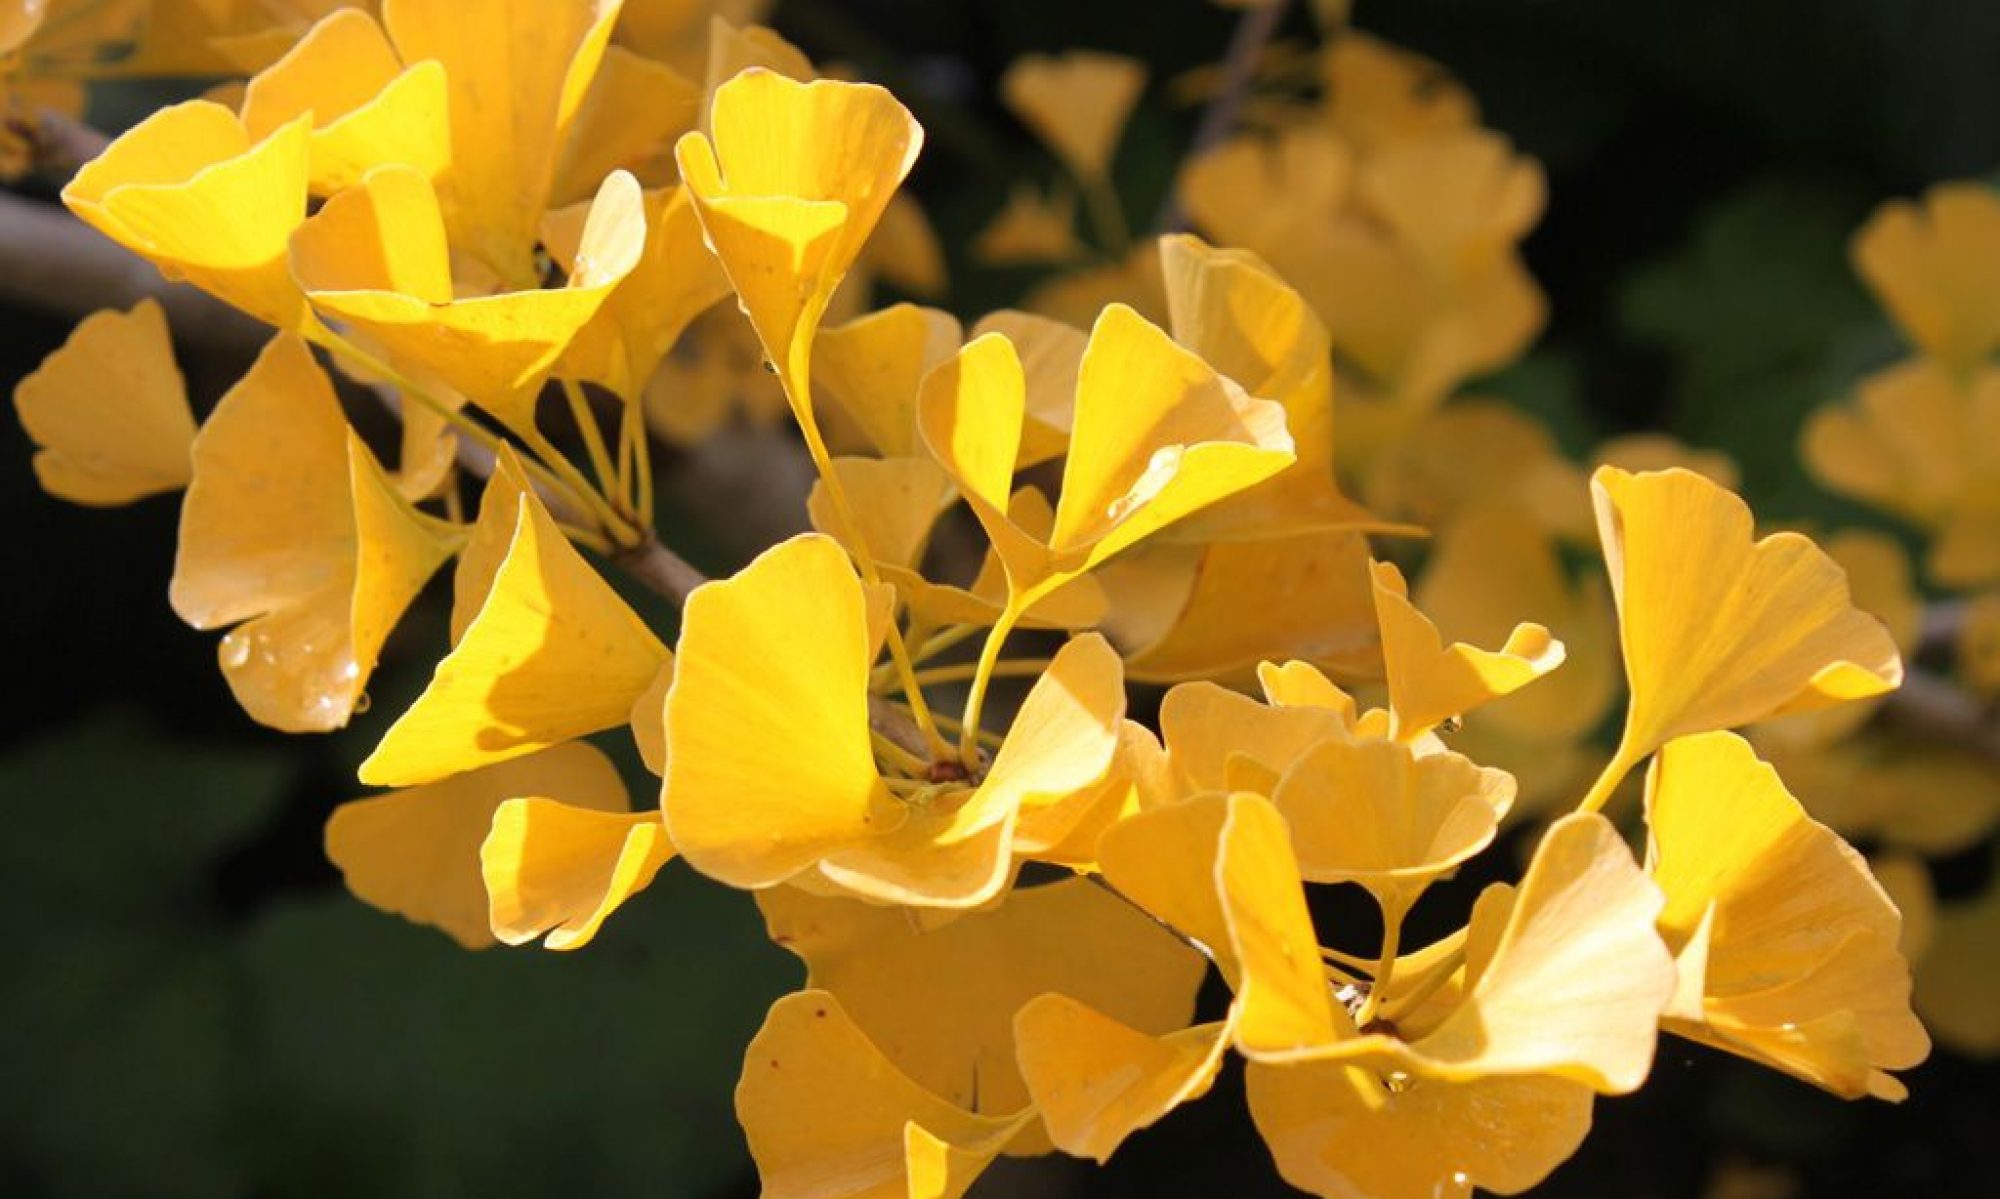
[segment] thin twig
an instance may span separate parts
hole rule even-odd
[[[1217,90],[1205,107],[1185,160],[1190,162],[1222,143],[1235,128],[1255,77],[1258,61],[1289,9],[1289,0],[1275,0],[1246,9],[1239,19],[1227,49]],[[1161,235],[1185,230],[1188,216],[1180,205],[1177,190],[1170,190],[1156,219],[1156,229]]]

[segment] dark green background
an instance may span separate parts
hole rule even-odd
[[[111,513],[71,508],[39,494],[17,426],[0,433],[6,722],[0,733],[0,906],[13,928],[0,976],[0,1195],[751,1195],[754,1185],[728,1103],[738,1056],[768,1001],[800,977],[790,958],[766,944],[749,901],[673,867],[582,953],[472,953],[347,898],[318,848],[325,813],[353,793],[352,767],[416,690],[443,643],[443,594],[431,594],[390,645],[369,712],[338,738],[284,738],[254,728],[233,706],[213,662],[213,638],[181,628],[165,605],[177,505],[166,499]],[[2000,167],[2000,6],[1984,0],[1363,0],[1360,26],[1438,58],[1462,75],[1494,125],[1549,168],[1551,209],[1526,251],[1553,304],[1552,325],[1531,357],[1491,385],[1551,419],[1572,451],[1614,431],[1660,427],[1736,455],[1762,517],[1853,520],[1802,476],[1793,448],[1802,415],[1900,348],[1846,267],[1846,237],[1880,200]],[[1016,53],[1081,45],[1132,53],[1156,65],[1156,81],[1119,155],[1134,226],[1147,226],[1194,122],[1160,81],[1220,54],[1232,18],[1200,1],[959,0],[949,3],[782,2],[776,22],[818,58],[846,57],[917,107],[931,143],[912,183],[955,248],[994,211],[1012,177],[1051,166],[992,99],[997,74]],[[1908,1077],[1915,1098],[1902,1107],[1837,1102],[1790,1081],[1670,1040],[1644,1093],[1598,1105],[1598,1132],[1540,1194],[1695,1197],[1723,1159],[1795,1167],[1807,1195],[1999,1195],[2000,1071],[1943,1053]],[[1247,1124],[1233,1073],[1206,1100],[1129,1143],[1108,1171],[1064,1162],[995,1172],[982,1194],[1287,1194]],[[62,325],[7,311],[0,367],[9,384],[61,340]],[[954,252],[958,303],[970,313],[1014,299],[1028,275],[974,271]],[[1985,885],[1983,854],[1940,865],[1948,895]],[[240,363],[185,363],[204,409]],[[677,532],[698,548],[728,544],[706,529]]]

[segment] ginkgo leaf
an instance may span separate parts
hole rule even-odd
[[[960,323],[947,312],[899,303],[822,331],[814,346],[816,384],[855,421],[876,453],[886,458],[900,458],[922,453],[918,443],[916,409],[920,385],[929,371],[959,347]]]
[[[971,1113],[935,1095],[897,1069],[854,1024],[833,994],[808,989],[777,1000],[745,1052],[743,1075],[736,1089],[736,1109],[768,1199],[817,1199],[831,1194],[863,1199],[959,1199],[984,1168],[1035,1116],[1031,1109],[999,1118]]]
[[[1469,940],[1492,947],[1476,961],[1468,949],[1468,984],[1446,1015],[1409,1041],[1380,1031],[1347,1036],[1344,1009],[1315,1037],[1327,987],[1272,950],[1243,960],[1245,978],[1238,995],[1260,993],[1272,1011],[1291,1014],[1272,1044],[1237,1036],[1240,1047],[1255,1059],[1274,1061],[1345,1061],[1459,1084],[1493,1076],[1558,1076],[1607,1094],[1628,1093],[1642,1084],[1651,1066],[1660,1016],[1675,988],[1674,962],[1652,926],[1663,900],[1608,821],[1594,813],[1565,816],[1549,829],[1510,903],[1476,905]],[[1268,930],[1297,889],[1296,876],[1282,877],[1289,862],[1267,850],[1253,855],[1239,875],[1250,883],[1236,902],[1224,901],[1233,929]],[[1279,947],[1294,942],[1259,931],[1259,939]],[[1544,1018],[1552,1004],[1569,1015],[1559,1023]]]
[[[1113,150],[1147,79],[1145,65],[1124,56],[1074,49],[1060,56],[1026,55],[1012,62],[1001,79],[1001,95],[1005,102],[1070,169],[1083,179],[1098,180],[1108,173]]]
[[[948,1102],[990,1115],[1005,1115],[1029,1105],[1029,1090],[1016,1066],[1016,1012],[1045,992],[1070,997],[1146,1035],[1169,1033],[1187,1023],[1205,963],[1141,914],[1088,881],[1077,879],[1012,891],[1002,902],[929,928],[893,907],[809,894],[795,886],[760,891],[758,901],[773,940],[807,962],[808,986],[835,994],[856,1024],[899,1069]]]
[[[496,576],[513,543],[519,521],[521,498],[532,490],[532,484],[513,447],[504,446],[496,456],[494,469],[481,493],[477,515],[454,569],[450,640],[455,646],[486,603]]]
[[[355,895],[374,906],[441,929],[470,949],[491,945],[495,938],[488,925],[488,892],[481,873],[481,847],[501,805],[520,796],[557,797],[562,805],[597,814],[626,812],[629,800],[614,765],[599,751],[584,743],[572,743],[423,786],[350,801],[336,808],[325,829],[326,851]]]
[[[643,250],[629,273],[616,283],[595,315],[575,334],[563,356],[561,373],[599,383],[630,403],[639,403],[644,387],[696,317],[730,294],[728,281],[703,242],[699,222],[685,191],[678,188],[648,191],[644,198],[646,237]],[[603,248],[585,242],[595,204],[584,202],[548,214],[542,225],[546,247],[570,275],[601,273],[603,265],[594,258]]]
[[[1622,648],[1631,697],[1620,753],[1630,764],[1676,736],[1722,729],[1880,694],[1900,684],[1903,667],[1895,644],[1878,619],[1852,606],[1844,572],[1825,552],[1801,535],[1780,532],[1753,543],[1751,514],[1741,499],[1685,469],[1637,476],[1603,466],[1591,481],[1605,556],[1619,613]]]
[[[448,80],[442,63],[419,61],[406,68],[380,25],[365,10],[342,7],[318,22],[280,59],[249,80],[240,114],[251,137],[260,139],[302,115],[310,116],[309,188],[316,195],[330,195],[360,183],[371,167],[404,164],[436,179],[452,162],[451,133],[447,109]]]
[[[2000,251],[2000,197],[1983,182],[1937,184],[1918,202],[1894,201],[1881,207],[1852,240],[1853,263],[1907,336],[1927,353],[1958,370],[1975,366],[2000,344],[2000,288],[1980,265]]]
[[[506,944],[522,944],[546,934],[545,945],[552,950],[576,949],[590,942],[611,912],[647,885],[675,853],[657,811],[629,812],[620,807],[600,809],[581,805],[571,797],[547,798],[536,796],[507,798],[491,815],[490,828],[478,852],[492,935]]]
[[[71,502],[110,507],[185,487],[192,477],[190,450],[196,431],[181,374],[175,363],[165,315],[158,303],[148,298],[128,312],[101,311],[81,321],[61,347],[16,386],[13,400],[24,428],[37,445],[33,469],[46,492]]]
[[[778,544],[732,578],[700,586],[686,603],[674,680],[665,700],[667,759],[661,802],[671,838],[691,866],[735,886],[771,886],[813,866],[828,853],[895,828],[908,815],[878,777],[869,740],[868,677],[876,651],[869,639],[868,598],[844,550],[825,536],[806,535]]]
[[[807,511],[815,529],[843,542],[859,559],[864,555],[878,566],[900,566],[914,571],[922,558],[937,519],[956,497],[949,476],[929,458],[851,458],[835,458],[832,465],[858,529],[848,530],[825,482],[817,480],[808,496]]]
[[[1901,918],[1859,854],[1805,811],[1740,736],[1719,732],[1677,739],[1661,751],[1647,779],[1650,870],[1668,899],[1659,927],[1680,959],[1685,997],[1667,1027],[1789,1072],[1849,1098],[1871,1093],[1900,1099],[1903,1088],[1883,1071],[1913,1067],[1928,1054],[1929,1039],[1909,1008],[1909,968],[1899,950]]]
[[[851,266],[922,146],[922,131],[905,108],[881,87],[824,80],[801,83],[760,67],[738,74],[712,92],[709,134],[690,133],[677,142],[676,157],[706,234],[768,354],[794,389],[810,390],[802,372],[812,337],[836,286]]]
[[[913,810],[897,828],[828,855],[819,865],[822,876],[851,892],[878,901],[946,907],[973,907],[992,899],[1007,882],[1015,821],[1024,804],[1058,804],[1097,786],[1112,765],[1126,702],[1118,657],[1100,635],[1084,634],[1065,643],[1030,689],[983,777],[974,787],[935,798],[927,809]]]
[[[299,232],[293,251],[294,268],[315,310],[333,324],[357,332],[381,348],[392,364],[420,380],[434,378],[487,409],[509,427],[528,434],[534,431],[534,403],[540,386],[569,345],[641,259],[646,245],[644,198],[635,180],[621,171],[606,178],[583,230],[568,285],[454,299],[435,290],[435,279],[426,291],[403,290],[390,280],[363,287],[328,275],[318,264],[337,260],[354,241],[367,253],[369,236],[407,238],[412,228],[423,228],[434,259],[444,243],[443,215],[426,179],[408,168],[390,166],[371,171],[363,187],[334,196]]]
[[[391,0],[383,6],[383,22],[404,62],[438,61],[444,67],[451,134],[450,167],[440,181],[452,243],[481,260],[508,289],[530,288],[537,277],[532,260],[538,224],[547,206],[561,149],[589,91],[621,7],[615,0],[484,0],[471,12],[461,0]]]
[[[102,154],[83,167],[62,191],[63,202],[83,221],[152,263],[170,277],[183,279],[281,330],[297,330],[305,313],[299,287],[292,279],[287,260],[287,241],[306,216],[310,120],[304,117],[287,122],[260,139],[253,138],[231,110],[208,101],[194,100],[160,109],[115,140]]]
[[[452,650],[438,665],[429,686],[388,731],[358,772],[362,781],[378,785],[414,785],[515,757],[628,721],[632,707],[670,658],[669,651],[572,546],[532,491],[518,492],[513,538],[481,605]]]
[[[1530,623],[1518,624],[1499,650],[1484,650],[1457,642],[1445,647],[1435,625],[1408,600],[1407,584],[1394,564],[1378,562],[1373,566],[1375,600],[1396,737],[1410,742],[1451,717],[1461,715],[1527,685],[1562,664],[1566,650],[1545,627]]]
[[[1514,779],[1449,751],[1419,755],[1409,746],[1389,740],[1322,741],[1289,766],[1270,798],[1291,827],[1301,874],[1315,882],[1357,882],[1375,895],[1385,908],[1405,911],[1430,883],[1490,846],[1514,798]]]
[[[1065,994],[1049,993],[1020,1007],[1014,1022],[1021,1074],[1054,1143],[1066,1152],[1105,1163],[1120,1144],[1133,1133],[1151,1125],[1182,1104],[1202,1097],[1213,1083],[1228,1045],[1225,1023],[1199,1025],[1163,1035],[1147,1035]]]
[[[1253,1061],[1245,1073],[1250,1112],[1284,1179],[1313,1194],[1344,1199],[1467,1199],[1475,1188],[1508,1195],[1529,1191],[1578,1149],[1590,1128],[1593,1092],[1578,1083],[1550,1076],[1500,1076],[1457,1082],[1417,1079],[1392,1090],[1366,1071],[1335,1062],[1276,1066]]]
[[[224,638],[217,654],[232,691],[255,720],[288,731],[322,731],[343,727],[361,700],[383,642],[407,606],[463,538],[456,528],[417,511],[389,482],[369,452],[347,426],[330,382],[299,339],[280,334],[210,416],[193,443],[193,479],[182,508],[180,539],[169,597],[177,614],[199,629],[242,623]]]

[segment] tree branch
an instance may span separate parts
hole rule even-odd
[[[77,320],[106,307],[125,309],[148,297],[161,302],[176,337],[187,343],[247,356],[256,352],[270,334],[269,328],[188,285],[167,282],[154,267],[88,227],[57,206],[0,192],[0,302]]]
[[[31,116],[9,114],[6,121],[29,148],[29,172],[60,181],[66,180],[85,164],[98,156],[109,145],[110,137],[68,115],[44,108]]]
[[[1909,670],[1900,688],[1885,699],[1879,715],[1886,722],[1921,738],[1960,745],[1992,763],[2000,764],[2000,723],[1982,702],[1944,678],[1922,670]]]

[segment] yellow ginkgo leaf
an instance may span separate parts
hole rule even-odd
[[[1302,659],[1350,680],[1380,678],[1382,658],[1369,572],[1370,546],[1364,535],[1346,532],[1312,532],[1295,537],[1194,547],[1162,544],[1142,547],[1099,573],[1114,606],[1105,623],[1128,653],[1128,674],[1156,683],[1198,678],[1245,680],[1261,660]],[[1255,622],[1241,619],[1241,597],[1249,593],[1268,597]]]
[[[472,9],[460,0],[389,0],[382,18],[404,62],[439,61],[449,84],[448,107],[451,130],[450,168],[440,182],[453,244],[480,260],[510,290],[530,288],[538,277],[532,261],[537,226],[547,205],[559,153],[590,89],[620,7],[616,0],[481,0]]]
[[[1857,852],[1810,817],[1742,738],[1720,731],[1675,740],[1656,758],[1646,786],[1651,872],[1668,899],[1659,927],[1681,962],[1681,992],[1666,1027],[1791,1073],[1850,1099],[1867,1094],[1901,1099],[1903,1087],[1883,1071],[1915,1066],[1928,1054],[1929,1040],[1909,1008],[1909,969],[1899,950],[1900,916]]]
[[[196,432],[182,377],[175,363],[165,314],[157,302],[148,298],[128,312],[100,311],[81,321],[60,348],[15,387],[14,402],[23,427],[37,446],[33,467],[44,491],[71,502],[99,506],[120,505],[187,486],[192,472],[189,451]]]
[[[1428,884],[1490,846],[1515,794],[1514,778],[1447,751],[1420,755],[1407,744],[1370,738],[1353,741],[1329,740],[1318,744],[1290,765],[1270,798],[1290,825],[1301,875],[1315,882],[1357,882],[1372,892],[1386,909],[1405,913]]]
[[[1843,529],[1826,536],[1822,547],[1846,574],[1854,606],[1879,618],[1900,652],[1909,654],[1917,652],[1924,622],[1924,601],[1915,584],[1910,557],[1895,536],[1878,530]],[[1763,744],[1783,744],[1795,750],[1820,749],[1847,738],[1868,721],[1881,701],[1871,699],[1786,717],[1756,726],[1754,738]]]
[[[599,751],[584,743],[573,743],[427,785],[351,801],[336,808],[325,829],[325,849],[356,896],[377,907],[444,930],[469,949],[491,945],[496,938],[488,926],[488,890],[481,877],[481,849],[498,808],[519,796],[560,797],[560,805],[608,819],[627,810],[627,795],[614,765]]]
[[[572,546],[537,497],[530,491],[518,495],[515,532],[482,604],[453,649],[438,665],[429,686],[387,732],[358,772],[362,781],[378,785],[415,785],[514,757],[628,721],[635,699],[647,689],[671,654]]]
[[[1197,224],[1219,243],[1238,246],[1280,265],[1291,264],[1300,245],[1339,218],[1351,195],[1355,165],[1350,145],[1332,132],[1315,124],[1286,127],[1269,137],[1239,136],[1193,158],[1186,168],[1179,186],[1180,197]],[[1265,203],[1261,197],[1285,196],[1284,204]]]
[[[389,237],[423,247],[433,263],[443,251],[445,226],[429,181],[410,168],[390,166],[371,170],[364,186],[333,197],[294,238],[293,266],[315,310],[324,318],[379,345],[392,364],[420,380],[435,379],[484,407],[509,427],[525,433],[534,430],[534,402],[540,386],[560,356],[642,258],[646,242],[644,198],[633,177],[620,171],[605,179],[580,238],[573,271],[566,287],[517,291],[455,300],[435,290],[436,276],[425,278],[425,291],[403,290],[398,279],[382,279],[367,287],[335,275],[331,264],[355,254],[377,254],[387,263],[397,256],[371,246],[368,239]]]
[[[702,100],[699,83],[669,65],[615,44],[607,47],[573,120],[550,186],[549,202],[556,206],[589,198],[606,174],[626,169],[647,182],[664,182],[672,177],[672,142],[698,123]]]
[[[834,994],[810,989],[778,999],[746,1051],[742,1076],[736,1090],[736,1108],[767,1199],[818,1199],[835,1194],[860,1199],[959,1199],[989,1162],[1035,1118],[1032,1109],[1002,1117],[976,1115],[939,1097],[898,1069],[851,1020]]]
[[[761,68],[802,83],[819,77],[808,56],[769,26],[751,23],[763,19],[764,0],[728,0],[734,11],[713,13],[707,18],[703,96],[712,98],[720,87],[749,68]],[[701,127],[704,132],[711,131],[705,103]]]
[[[1458,716],[1523,687],[1563,664],[1565,647],[1540,625],[1525,622],[1515,627],[1499,650],[1484,650],[1458,642],[1446,647],[1435,625],[1409,601],[1406,582],[1392,563],[1378,562],[1373,565],[1374,589],[1395,737],[1411,742],[1451,717]]]
[[[287,259],[287,241],[306,216],[309,119],[300,117],[255,140],[230,109],[197,99],[161,109],[124,134],[76,174],[62,192],[64,203],[82,220],[161,269],[168,277],[184,279],[281,330],[298,330],[305,315],[300,288],[292,280]]]
[[[959,321],[944,311],[900,303],[823,330],[814,346],[816,385],[853,420],[876,453],[886,458],[902,458],[922,453],[917,437],[916,407],[919,388],[926,374],[958,348],[960,333]]]
[[[665,696],[673,681],[674,662],[669,658],[646,689],[634,702],[629,720],[636,747],[646,768],[656,776],[665,776],[666,738],[664,722]]]
[[[1121,1022],[1068,995],[1051,993],[1039,997],[1019,1009],[1014,1021],[1020,1072],[1054,1143],[1065,1152],[1105,1163],[1127,1136],[1153,1124],[1180,1105],[1200,1098],[1212,1085],[1229,1044],[1224,1023],[1209,1023],[1162,1035],[1150,1035]]]
[[[1029,1092],[1016,1066],[1015,1015],[1025,1004],[1046,992],[1067,996],[1149,1036],[1184,1027],[1205,965],[1201,958],[1126,904],[1083,879],[1012,891],[1001,903],[929,928],[893,907],[811,895],[796,887],[773,888],[757,895],[772,938],[808,964],[807,986],[835,994],[858,1026],[901,1071],[950,1103],[991,1115],[1005,1115],[1029,1105]]]
[[[407,165],[435,179],[452,161],[445,67],[436,61],[418,62],[406,69],[376,19],[360,8],[339,8],[322,19],[280,59],[249,80],[241,112],[243,124],[252,138],[262,138],[303,115],[310,117],[309,186],[315,195],[329,195],[360,183],[371,167],[392,164]]]
[[[1321,58],[1321,78],[1330,98],[1324,113],[1336,131],[1366,152],[1397,143],[1419,141],[1435,134],[1477,126],[1479,109],[1470,94],[1435,61],[1350,29],[1344,29],[1328,45]]]
[[[1285,817],[1263,798],[1246,792],[1228,795],[1213,878],[1238,971],[1230,1020],[1234,1044],[1250,1057],[1281,1055],[1355,1037],[1356,1030],[1346,1007],[1336,1005],[1321,956]]]
[[[1851,248],[1854,265],[1907,336],[1924,351],[1957,371],[1975,366],[2000,344],[2000,286],[1982,265],[2000,255],[2000,196],[1982,182],[1943,183],[1930,189],[1920,202],[1898,201],[1884,205],[1854,237]]]
[[[916,619],[937,626],[960,624],[990,626],[1003,617],[1009,598],[1005,569],[997,553],[990,546],[973,581],[966,587],[929,580],[916,571],[887,563],[877,564],[885,580],[893,583]],[[1106,615],[1107,599],[1095,576],[1083,574],[1049,591],[1045,597],[1031,604],[1020,617],[1021,628],[1091,629],[1099,625]],[[1015,492],[1008,509],[1008,522],[1030,538],[1044,538],[1053,523],[1053,510],[1038,489],[1028,485]]]
[[[1851,403],[1829,405],[1816,410],[1808,420],[1800,446],[1802,459],[1818,480],[1831,489],[1902,516],[1926,528],[1936,528],[1949,520],[1996,451],[1980,441],[1979,433],[2000,426],[2000,370],[1977,366],[1960,375],[1937,362],[1915,357],[1870,375],[1856,386]]]
[[[1059,56],[1032,54],[1014,60],[1001,79],[1001,96],[1009,108],[1079,177],[1093,181],[1107,177],[1117,141],[1145,85],[1147,72],[1143,63],[1123,56],[1087,50],[1073,50]]]
[[[1303,754],[1324,740],[1348,740],[1353,729],[1352,708],[1267,704],[1210,682],[1196,681],[1172,687],[1161,703],[1159,723],[1175,783],[1185,796],[1214,791],[1257,789],[1254,784],[1274,785]]]
[[[1352,696],[1335,684],[1321,671],[1309,663],[1297,659],[1280,663],[1268,661],[1259,664],[1257,678],[1267,704],[1279,707],[1325,708],[1335,710],[1351,723],[1359,714],[1356,702]]]
[[[494,469],[482,491],[477,515],[454,569],[450,640],[455,646],[487,601],[495,578],[515,539],[522,498],[533,486],[513,447],[504,445],[496,457]]]
[[[1098,318],[1079,367],[1074,418],[1053,527],[1046,539],[1032,537],[1006,519],[1006,503],[1018,460],[1026,409],[1026,379],[1012,343],[999,333],[982,335],[930,374],[919,398],[919,423],[925,442],[957,482],[1001,557],[1014,601],[1025,604],[1177,520],[1262,481],[1291,464],[1292,452],[1280,405],[1252,398],[1127,306],[1113,304]]]
[[[676,158],[707,237],[796,404],[808,402],[810,343],[834,290],[853,263],[922,146],[922,131],[906,109],[879,86],[828,81],[797,82],[766,69],[752,68],[714,89],[708,134],[686,134],[676,146]]]
[[[1164,802],[1167,793],[1165,753],[1157,738],[1143,726],[1126,719],[1120,723],[1117,746],[1110,768],[1095,786],[1057,797],[1032,797],[1023,804],[1015,829],[1012,849],[1019,858],[1068,866],[1083,873],[1096,869],[1098,842],[1107,830],[1155,802]]]
[[[999,333],[1012,343],[1022,371],[1025,392],[1024,419],[1015,469],[1019,471],[1060,457],[1066,452],[1074,414],[1078,377],[1089,336],[1084,331],[1065,322],[1029,312],[1002,309],[983,316],[969,332],[972,340],[989,333]],[[1046,528],[1035,535],[1047,536]]]
[[[1475,1188],[1506,1196],[1530,1190],[1577,1150],[1590,1129],[1593,1096],[1588,1087],[1560,1078],[1533,1075],[1488,1077],[1458,1083],[1419,1078],[1391,1088],[1366,1071],[1335,1062],[1274,1065],[1251,1062],[1245,1080],[1251,1116],[1286,1181],[1308,1193],[1334,1199],[1469,1199]]]
[[[674,854],[657,810],[638,812],[581,806],[572,797],[547,798],[537,795],[507,798],[491,815],[490,828],[478,852],[492,935],[506,944],[520,945],[546,934],[545,946],[553,950],[576,949],[590,942],[611,912],[647,885]]]
[[[808,496],[807,511],[814,528],[847,544],[858,560],[864,554],[878,565],[900,566],[914,571],[922,558],[937,518],[956,497],[949,477],[928,457],[866,458],[834,458],[833,466],[859,528],[848,531],[824,481],[816,481]]]
[[[578,331],[564,354],[561,373],[599,383],[629,402],[639,403],[644,387],[696,317],[730,294],[728,281],[703,242],[699,222],[684,191],[672,188],[645,193],[646,238],[643,250],[629,273],[614,286],[594,317]],[[549,213],[542,225],[546,248],[572,276],[601,272],[602,268],[591,256],[602,252],[602,247],[583,244],[595,204],[581,203]]]
[[[1505,902],[1476,904],[1467,943],[1491,947],[1467,958],[1469,984],[1435,1023],[1413,1030],[1408,1041],[1386,1031],[1347,1037],[1337,1020],[1324,1042],[1270,1050],[1238,1038],[1246,1053],[1264,1060],[1342,1060],[1449,1082],[1468,1082],[1492,1076],[1556,1075],[1606,1094],[1625,1094],[1641,1086],[1653,1060],[1658,1020],[1675,988],[1674,962],[1653,926],[1662,904],[1660,891],[1642,872],[1612,825],[1600,816],[1586,813],[1562,817],[1545,835],[1517,891]],[[1253,859],[1266,869],[1241,875],[1252,883],[1241,894],[1272,897],[1263,905],[1224,902],[1234,927],[1264,928],[1296,884],[1272,882],[1285,860],[1267,851]],[[1308,1011],[1305,974],[1273,965],[1255,980],[1274,993],[1267,1003],[1276,1010]],[[1245,958],[1241,995],[1252,991],[1251,969],[1265,958]],[[1284,1027],[1294,1039],[1311,1031],[1311,1024],[1297,1018]],[[1559,1023],[1544,1018],[1553,1005],[1569,1015]]]
[[[1014,184],[1003,207],[972,241],[971,252],[979,262],[997,266],[1071,262],[1084,255],[1085,248],[1075,232],[1076,200],[1075,194],[1059,190],[1046,195],[1034,185],[1026,182]]]
[[[1852,606],[1844,571],[1802,535],[1782,532],[1753,543],[1751,513],[1738,497],[1685,469],[1636,476],[1604,466],[1593,475],[1592,486],[1603,548],[1619,613],[1623,655],[1631,698],[1617,763],[1628,768],[1674,736],[1722,729],[1880,694],[1900,684],[1903,668],[1894,641],[1878,619]]]
[[[1030,689],[983,778],[974,785],[946,792],[909,811],[899,826],[829,854],[819,865],[821,875],[846,891],[877,901],[945,907],[973,907],[992,899],[1008,881],[1014,824],[1023,805],[1062,803],[1078,793],[1094,789],[1112,767],[1126,704],[1119,658],[1099,634],[1084,634],[1065,643]]]
[[[456,292],[449,244],[433,185],[421,174],[406,167],[390,166],[371,172],[365,183],[331,198],[299,229],[290,246],[291,270],[303,287],[332,294],[380,292],[396,293],[442,309],[452,303]]]
[[[667,759],[661,802],[671,839],[693,868],[738,887],[768,887],[809,869],[834,850],[895,830],[909,811],[890,795],[874,765],[869,732],[868,677],[877,649],[870,641],[869,609],[884,598],[865,591],[843,549],[826,537],[806,534],[769,549],[734,577],[698,587],[686,604],[673,683],[665,700]]]
[[[1230,811],[1230,796],[1211,791],[1188,800],[1151,807],[1107,829],[1097,845],[1101,876],[1123,897],[1185,934],[1204,949],[1233,988],[1242,978],[1216,886],[1204,884],[1215,877],[1222,832]]]
[[[1341,494],[1334,480],[1333,400],[1330,342],[1326,331],[1299,295],[1251,252],[1216,249],[1189,235],[1161,238],[1160,248],[1174,338],[1252,394],[1281,404],[1297,461],[1272,479],[1184,521],[1171,535],[1182,539],[1263,538],[1316,530],[1392,528]]]
[[[1130,308],[1114,304],[1098,320],[1080,366],[1075,416],[1050,548],[1059,555],[1088,546],[1087,562],[1095,564],[1183,517],[1265,480],[1294,462],[1293,446],[1280,404],[1252,398]]]
[[[1616,695],[1618,677],[1615,612],[1601,578],[1574,585],[1564,568],[1554,536],[1539,521],[1517,508],[1496,504],[1459,514],[1440,532],[1415,594],[1419,606],[1444,633],[1465,644],[1495,644],[1509,640],[1516,619],[1527,618],[1562,635],[1562,669],[1481,709],[1472,724],[1491,724],[1499,733],[1544,747],[1588,736],[1601,723]]]
[[[1482,130],[1466,130],[1397,145],[1367,159],[1357,180],[1361,201],[1384,220],[1429,272],[1460,287],[1474,287],[1481,276],[1505,268],[1508,255],[1540,218],[1546,198],[1546,182],[1538,163],[1515,155],[1504,137]]]
[[[180,540],[169,596],[177,615],[199,629],[246,622],[226,635],[218,652],[225,677],[243,706],[258,722],[289,731],[322,731],[343,726],[361,699],[381,645],[406,606],[460,542],[458,530],[416,511],[389,483],[364,445],[348,430],[330,383],[302,342],[280,334],[212,413],[193,443],[193,479],[182,508]]]

